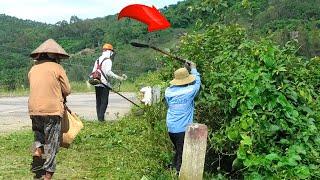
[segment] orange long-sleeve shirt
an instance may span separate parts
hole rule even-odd
[[[30,86],[30,93],[28,103],[29,115],[38,115],[42,116],[47,115],[57,115],[63,117],[64,111],[64,104],[63,106],[64,97],[68,96],[71,92],[71,89],[68,78],[66,75],[65,71],[61,65],[54,62],[46,61],[40,61],[38,64],[33,66],[30,70],[28,75]]]

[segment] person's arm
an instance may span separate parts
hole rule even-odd
[[[60,72],[59,81],[61,86],[62,94],[64,98],[68,96],[71,92],[71,87],[67,76],[64,69],[60,66]]]
[[[196,68],[192,68],[191,70],[191,74],[195,76],[196,80],[195,79],[194,89],[195,93],[198,93],[199,89],[200,89],[201,81],[200,75]]]
[[[194,77],[195,75],[195,82],[193,86],[194,86],[193,91],[193,96],[195,97],[196,95],[199,91],[201,83],[200,73],[198,72],[196,68],[196,64],[191,61],[186,62],[189,64],[191,71],[191,73]]]
[[[105,66],[104,71],[106,75],[114,78],[120,80],[125,80],[124,77],[122,77],[112,72],[112,61],[110,60],[105,60],[104,63]]]

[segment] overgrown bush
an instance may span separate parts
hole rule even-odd
[[[210,132],[209,140],[210,144],[206,162],[207,170],[221,173],[234,178],[259,179],[266,178],[287,179],[320,178],[319,164],[320,160],[320,138],[318,129],[320,125],[320,109],[319,94],[320,66],[318,58],[308,60],[295,56],[296,48],[288,43],[285,47],[281,48],[268,40],[254,41],[248,39],[244,30],[238,26],[228,26],[212,25],[205,32],[188,35],[183,40],[180,49],[181,55],[195,61],[202,77],[202,86],[199,97],[196,103],[196,120],[209,126]],[[164,78],[167,82],[172,77],[166,73],[173,70],[172,63],[168,62],[172,66],[166,70]]]

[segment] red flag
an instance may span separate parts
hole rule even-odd
[[[154,6],[150,7],[144,5],[138,4],[135,4],[127,6],[121,10],[118,16],[118,20],[119,20],[124,17],[132,18],[148,25],[148,31],[150,32],[165,29],[170,27],[171,26],[167,19],[157,10]]]

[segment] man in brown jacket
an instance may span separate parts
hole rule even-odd
[[[60,59],[69,58],[69,56],[61,46],[52,39],[48,39],[29,55],[38,62],[30,69],[28,76],[30,85],[30,92],[28,104],[29,114],[32,121],[32,129],[34,133],[35,140],[33,145],[34,149],[33,155],[32,170],[35,174],[35,178],[40,178],[44,175],[44,179],[51,179],[56,168],[55,158],[60,145],[61,135],[61,122],[64,112],[64,102],[66,98],[70,93],[70,86],[69,81],[63,68],[60,64]]]

